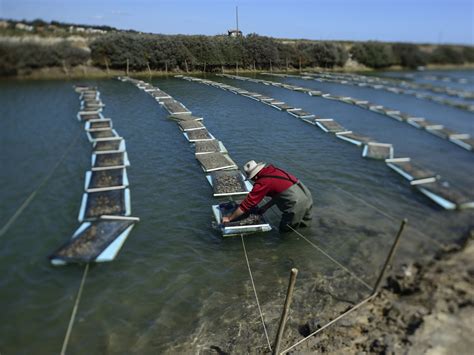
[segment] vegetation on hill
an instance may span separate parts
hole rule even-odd
[[[251,34],[242,37],[190,35],[170,35],[148,34],[131,31],[122,31],[106,26],[83,26],[36,20],[28,22],[1,21],[3,26],[0,30],[0,76],[13,75],[39,68],[59,66],[68,67],[81,64],[104,68],[123,70],[129,65],[129,70],[140,71],[146,70],[191,71],[204,71],[211,72],[237,68],[262,70],[291,68],[319,67],[324,68],[343,67],[349,58],[370,68],[379,69],[397,65],[408,68],[414,68],[432,63],[439,64],[453,64],[474,63],[474,47],[455,45],[422,45],[402,43],[322,41],[300,40],[286,40]],[[70,36],[82,38],[82,44],[73,41]],[[29,37],[38,37],[42,40],[23,40]],[[18,36],[23,32],[27,31],[29,36]]]

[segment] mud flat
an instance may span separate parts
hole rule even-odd
[[[385,286],[375,299],[335,325],[299,346],[295,351],[306,352],[344,353],[411,354],[470,354],[474,345],[472,331],[474,324],[474,231],[471,231],[467,238],[436,256],[418,263],[402,266],[387,278]],[[311,331],[325,323],[326,319],[311,320],[301,330]]]

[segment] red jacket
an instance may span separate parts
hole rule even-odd
[[[261,170],[256,176],[252,191],[251,191],[240,205],[240,209],[245,213],[249,211],[251,208],[255,207],[262,201],[265,196],[273,197],[291,187],[294,183],[298,182],[298,179],[292,175],[282,170],[277,168],[272,165],[268,165]]]

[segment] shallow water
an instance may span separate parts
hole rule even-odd
[[[238,329],[256,329],[251,338],[235,341],[235,349],[264,347],[265,343],[251,286],[240,238],[223,239],[212,227],[211,205],[217,201],[193,155],[193,151],[174,122],[167,120],[167,114],[151,97],[130,84],[112,80],[86,82],[98,86],[105,105],[104,115],[113,119],[114,127],[125,139],[131,166],[128,170],[132,202],[132,215],[141,218],[115,261],[90,267],[69,346],[70,353],[150,353],[197,349],[214,344],[225,345],[229,334],[239,324]],[[359,149],[289,115],[250,99],[214,88],[173,78],[152,80],[154,84],[184,103],[195,115],[202,116],[209,131],[224,143],[236,163],[240,165],[251,159],[273,163],[295,174],[311,189],[315,202],[313,228],[302,231],[303,235],[349,268],[367,283],[373,284],[397,230],[400,218],[408,217],[409,224],[400,246],[397,263],[435,252],[438,242],[450,242],[465,233],[473,219],[473,212],[445,212],[410,188],[403,179],[380,162],[362,159]],[[1,286],[0,349],[6,353],[59,352],[82,275],[83,266],[51,267],[46,256],[69,238],[76,228],[85,174],[90,166],[90,147],[81,124],[75,118],[80,103],[70,81],[37,82],[0,82],[0,131],[3,153],[0,192],[1,201],[0,222],[2,227],[31,193],[40,187],[32,201],[0,241]],[[245,244],[271,340],[275,334],[290,268],[297,266],[300,271],[288,333],[296,333],[298,325],[307,321],[309,316],[329,312],[333,305],[350,300],[354,302],[368,292],[300,236],[273,232],[246,237]],[[271,95],[313,113],[332,117],[350,129],[394,144],[397,156],[410,156],[465,189],[473,191],[473,154],[411,127],[356,107],[267,86],[212,77],[217,80]],[[442,110],[449,110],[449,121],[468,129],[473,122],[464,112],[427,102],[367,89],[323,84],[324,88],[400,108],[407,112],[442,119]],[[335,290],[332,296],[309,286],[316,279],[323,280]],[[278,217],[268,212],[271,223],[278,224]]]

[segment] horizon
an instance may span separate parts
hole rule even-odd
[[[466,0],[457,0],[451,1],[437,0],[433,1],[421,0],[414,4],[407,0],[362,0],[358,2],[348,0],[324,1],[301,1],[295,5],[282,0],[273,1],[265,0],[254,4],[250,1],[206,0],[199,3],[190,0],[166,1],[139,0],[134,2],[105,0],[99,4],[89,0],[78,2],[71,0],[66,5],[58,0],[3,0],[0,4],[0,17],[7,20],[26,21],[41,19],[47,22],[53,21],[90,26],[108,26],[123,30],[131,30],[148,33],[170,35],[205,35],[210,36],[226,34],[228,29],[235,29],[235,6],[239,7],[239,28],[244,34],[255,33],[264,36],[292,40],[367,41],[400,42],[424,44],[446,44],[473,45],[474,32],[473,15],[473,2]],[[189,11],[182,12],[183,6]],[[330,12],[335,16],[326,16]],[[390,17],[383,15],[390,12]],[[286,19],[287,25],[282,24]],[[372,29],[377,28],[376,34]]]

